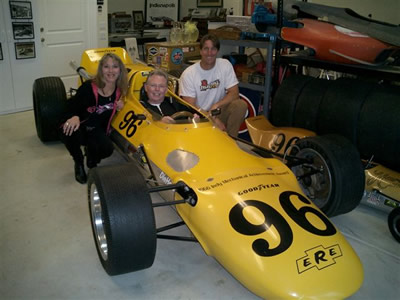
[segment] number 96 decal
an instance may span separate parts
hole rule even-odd
[[[276,229],[280,236],[280,244],[271,249],[267,240],[259,238],[252,243],[253,250],[260,256],[272,256],[277,255],[287,250],[291,245],[293,241],[293,233],[291,227],[282,215],[271,206],[263,202],[256,200],[247,200],[237,204],[230,210],[229,219],[232,226],[236,231],[242,234],[251,236],[260,234],[269,230],[272,226]],[[280,194],[279,199],[280,204],[289,217],[298,225],[306,231],[319,236],[330,236],[335,234],[336,230],[332,223],[319,211],[311,206],[311,202],[301,194],[293,191],[285,191]],[[256,225],[249,222],[244,216],[243,211],[247,207],[256,207],[264,216],[265,220],[262,224]],[[306,217],[306,213],[314,214],[317,217],[327,226],[324,230],[320,229],[311,224]],[[308,204],[297,209],[290,199],[291,196],[295,197],[305,204]]]
[[[141,125],[143,121],[137,119],[135,113],[134,115],[134,111],[129,111],[124,117],[123,121],[121,121],[119,125],[119,129],[123,130],[126,129],[126,136],[130,138],[131,137],[134,135],[137,129],[137,127]]]

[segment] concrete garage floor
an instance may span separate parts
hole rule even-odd
[[[0,193],[0,299],[258,299],[237,281],[212,258],[207,257],[198,243],[158,240],[156,259],[152,268],[143,271],[112,277],[105,273],[98,259],[91,232],[86,195],[86,186],[78,184],[73,178],[73,165],[68,153],[60,143],[42,144],[36,135],[32,111],[0,116]],[[362,260],[366,272],[362,288],[349,299],[397,299],[400,294],[400,245],[391,237],[386,224],[386,214],[362,205],[349,214],[333,218],[334,222],[347,238]],[[178,219],[172,208],[156,208],[156,218],[159,226]],[[120,160],[118,152],[104,163],[107,164]],[[188,231],[184,227],[179,231]]]

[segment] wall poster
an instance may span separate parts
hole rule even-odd
[[[179,12],[180,0],[146,0],[145,7],[145,19],[147,23],[159,22],[170,21],[168,22],[175,21],[179,21]]]

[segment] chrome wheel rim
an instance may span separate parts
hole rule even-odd
[[[90,193],[90,202],[92,226],[93,226],[95,238],[98,250],[104,260],[107,260],[108,256],[108,248],[107,237],[105,233],[104,226],[103,214],[100,197],[97,188],[95,184],[92,183]]]

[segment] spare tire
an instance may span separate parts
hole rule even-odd
[[[319,79],[315,78],[308,83],[303,89],[301,93],[298,98],[295,111],[293,126],[302,128],[317,132],[317,123],[319,111],[320,104],[327,90],[331,83],[331,81],[324,79]]]
[[[33,86],[33,103],[35,122],[37,134],[39,138],[42,142],[46,142],[58,140],[57,126],[59,125],[60,120],[66,109],[66,92],[64,84],[59,77],[44,77],[35,80]]]
[[[373,84],[358,80],[347,78],[340,78],[331,82],[320,104],[317,123],[317,132],[320,134],[329,134],[333,133],[342,135],[349,139],[354,145],[357,145],[357,134],[359,115],[364,102],[371,91],[373,87]]]
[[[293,122],[296,105],[298,98],[302,91],[305,85],[311,81],[313,77],[301,75],[292,75],[285,79],[279,87],[276,92],[271,106],[271,123],[276,126],[293,126]]]
[[[358,127],[358,132],[357,145],[362,157],[367,159],[373,156],[376,161],[388,167],[400,170],[400,158],[399,154],[400,144],[400,122],[399,118],[400,114],[400,88],[392,86],[384,86],[376,85],[374,91],[372,91],[366,100],[360,112],[360,117]]]

